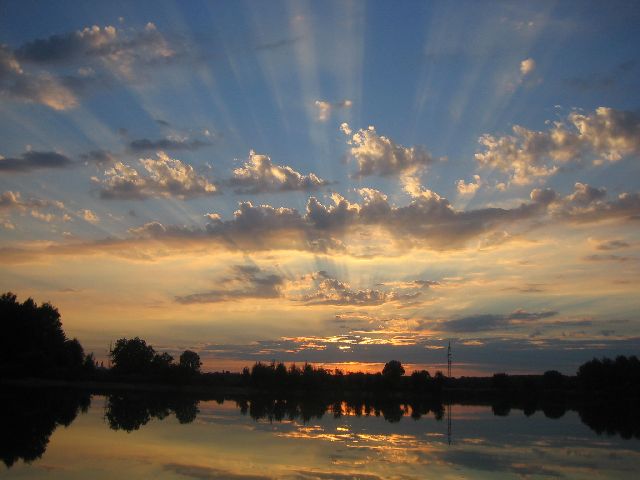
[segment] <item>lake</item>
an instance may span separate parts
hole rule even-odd
[[[304,403],[260,399],[204,400],[175,395],[122,393],[107,395],[93,395],[77,392],[38,391],[0,394],[2,435],[0,449],[0,478],[114,479],[119,478],[263,480],[272,478],[295,479],[343,479],[502,478],[634,478],[640,468],[640,443],[635,412],[621,414],[617,409],[605,407],[579,410],[551,409],[536,412],[502,406],[340,402],[327,405],[318,400]]]

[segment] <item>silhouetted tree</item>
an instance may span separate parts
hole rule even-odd
[[[179,364],[182,368],[191,373],[199,373],[202,363],[199,356],[196,352],[189,350],[185,350],[180,356],[179,360]]]
[[[0,376],[48,376],[61,374],[79,374],[84,361],[84,351],[77,339],[69,340],[64,333],[58,310],[48,302],[38,306],[30,297],[22,303],[18,302],[15,294],[8,292],[0,295],[0,372]]]
[[[387,387],[394,389],[399,387],[403,376],[405,372],[404,368],[400,362],[396,360],[391,360],[384,365],[382,372],[382,376],[384,379]]]
[[[114,371],[125,374],[140,373],[145,373],[149,371],[156,356],[155,351],[152,346],[146,344],[146,342],[138,337],[132,339],[122,338],[117,340],[110,353]],[[156,363],[162,363],[163,359],[159,358]]]

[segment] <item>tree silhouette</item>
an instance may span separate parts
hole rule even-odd
[[[190,350],[185,350],[180,356],[179,360],[179,364],[182,368],[191,373],[199,373],[202,363],[198,354]]]
[[[113,368],[116,372],[125,374],[138,373],[144,373],[149,371],[156,356],[155,351],[152,346],[146,344],[146,342],[138,337],[132,339],[122,338],[117,340],[115,345],[110,352]],[[155,361],[159,366],[165,359],[160,357]]]
[[[63,329],[60,314],[54,306],[47,302],[39,306],[30,297],[22,303],[18,302],[15,294],[8,292],[0,295],[0,328],[2,332],[0,336],[0,376],[52,376],[61,374],[68,375],[81,373],[85,357],[83,348],[77,339],[68,339]]]

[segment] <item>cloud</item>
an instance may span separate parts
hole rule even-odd
[[[351,238],[368,238],[373,248],[379,242],[379,251],[389,252],[390,245],[399,248],[426,248],[438,250],[448,250],[462,248],[472,240],[503,230],[507,226],[529,221],[539,224],[543,222],[584,223],[634,218],[640,215],[640,194],[623,193],[616,199],[609,201],[603,197],[602,190],[577,183],[575,192],[564,197],[550,189],[534,189],[531,193],[531,201],[512,208],[484,208],[473,210],[457,210],[444,198],[427,189],[405,206],[396,206],[390,203],[385,194],[373,189],[360,189],[361,202],[351,202],[337,193],[332,194],[332,203],[327,206],[314,197],[309,197],[304,214],[293,208],[256,205],[250,202],[241,202],[230,220],[225,220],[215,212],[209,215],[210,222],[203,231],[194,232],[177,229],[170,232],[158,229],[157,235],[173,238],[183,235],[206,238],[218,241],[232,249],[251,250],[290,249],[325,252],[334,251],[358,252],[348,249],[359,245],[346,243]]]
[[[89,209],[83,209],[78,212],[79,215],[86,221],[90,223],[95,224],[99,222],[100,220],[97,214],[91,210]]]
[[[104,168],[109,167],[116,163],[117,159],[117,155],[108,150],[97,149],[99,150],[94,150],[81,154],[80,157],[86,164],[84,165],[93,164],[100,168]]]
[[[487,167],[501,171],[509,175],[511,182],[517,185],[529,184],[540,178],[545,178],[554,174],[558,171],[559,166],[571,163],[579,163],[587,159],[599,164],[605,161],[614,162],[626,156],[640,155],[640,116],[633,112],[621,111],[606,107],[600,107],[590,114],[582,114],[575,111],[569,114],[565,122],[556,122],[546,131],[533,131],[518,125],[513,126],[514,135],[497,137],[487,134],[480,136],[479,141],[483,149],[475,154],[475,158],[481,167]]]
[[[32,198],[25,200],[23,200],[20,192],[6,191],[0,195],[0,209],[4,209],[9,210],[14,209],[23,210],[31,208],[48,208],[50,207],[62,210],[65,208],[63,203],[59,201],[39,199],[40,198]]]
[[[522,76],[524,77],[529,75],[534,71],[536,67],[536,63],[534,59],[532,58],[528,58],[520,62],[520,71]]]
[[[549,210],[552,216],[558,219],[571,221],[577,223],[588,223],[613,220],[617,219],[636,220],[640,218],[640,193],[622,193],[612,200],[607,200],[607,193],[605,188],[596,188],[589,185],[577,182],[574,186],[574,192],[566,197],[560,197],[551,190],[547,189],[546,192],[553,192],[554,200],[549,203]],[[532,193],[532,198],[540,190],[536,189]]]
[[[12,51],[5,45],[0,45],[0,95],[14,99],[18,99],[45,105],[55,110],[63,110],[77,106],[78,102],[75,94],[65,85],[63,80],[58,79],[46,72],[34,74],[24,70],[21,64]]]
[[[564,83],[573,89],[585,92],[596,90],[604,90],[612,88],[616,86],[632,72],[636,67],[638,63],[634,60],[629,60],[619,64],[607,72],[595,72],[583,77],[573,77],[565,79]]]
[[[352,104],[351,100],[346,99],[338,102],[331,102],[323,100],[317,100],[313,103],[317,110],[317,120],[321,122],[327,121],[331,116],[333,111],[337,109],[346,109],[351,108]]]
[[[428,151],[422,146],[405,147],[384,136],[378,135],[373,126],[353,132],[347,123],[343,123],[340,128],[350,139],[346,142],[351,146],[349,150],[350,155],[356,160],[358,169],[354,176],[361,177],[375,175],[388,176],[418,172],[436,161]]]
[[[312,173],[305,175],[301,174],[288,166],[275,165],[268,156],[257,154],[250,150],[248,161],[241,167],[234,170],[232,179],[228,182],[236,188],[236,193],[256,193],[298,191],[313,191],[330,183]]]
[[[174,150],[181,150],[194,151],[204,147],[211,146],[211,143],[199,140],[198,139],[190,140],[186,138],[176,137],[170,137],[156,140],[145,139],[147,138],[133,140],[129,143],[128,147],[130,151],[135,152]]]
[[[179,46],[170,44],[158,30],[154,24],[150,22],[144,28],[123,30],[110,25],[102,27],[96,25],[72,32],[60,34],[27,42],[15,50],[15,56],[23,62],[42,65],[94,62],[94,65],[105,66],[110,70],[125,77],[132,77],[137,69],[150,65],[165,64],[180,58]],[[103,64],[95,64],[99,60]]]
[[[5,229],[12,230],[16,229],[14,223],[5,217],[13,212],[17,212],[23,214],[28,211],[32,218],[49,223],[59,219],[66,221],[71,219],[70,215],[65,214],[65,206],[61,201],[47,200],[36,198],[23,199],[20,192],[6,191],[0,194],[0,223]],[[62,214],[59,218],[52,210]]]
[[[479,175],[473,175],[474,182],[465,183],[463,179],[459,179],[456,184],[457,190],[459,195],[469,197],[474,196],[482,184],[481,179]]]
[[[145,175],[141,174],[138,170],[121,162],[116,162],[113,167],[105,172],[105,177],[102,181],[97,180],[101,187],[100,196],[106,199],[143,199],[151,197],[173,197],[183,199],[206,195],[211,195],[217,192],[217,187],[205,177],[196,173],[192,166],[177,159],[173,159],[160,150],[155,160],[151,158],[138,160],[144,169]]]
[[[610,240],[598,244],[595,249],[608,251],[609,250],[614,250],[626,248],[630,247],[630,244],[624,241],[620,240]]]
[[[0,157],[0,172],[17,173],[21,173],[39,169],[49,169],[69,167],[75,163],[65,155],[55,152],[49,151],[42,152],[38,151],[28,151],[23,153],[18,157],[8,158]]]
[[[390,302],[416,298],[421,292],[417,292],[410,294],[402,294],[395,291],[388,292],[380,290],[368,289],[354,290],[348,283],[340,281],[330,276],[324,271],[319,271],[311,277],[315,284],[315,288],[313,292],[302,296],[301,300],[308,305],[375,306]]]
[[[640,260],[640,258],[631,257],[612,254],[605,254],[607,255],[599,254],[592,254],[594,255],[585,256],[583,260],[594,262],[623,262],[635,261]]]
[[[189,49],[179,41],[169,42],[157,29],[153,23],[148,23],[144,28],[123,30],[109,25],[102,27],[96,25],[79,30],[37,39],[25,43],[14,50],[5,45],[0,45],[0,95],[13,99],[42,104],[56,110],[67,110],[79,105],[79,97],[96,88],[110,86],[114,76],[127,81],[139,81],[147,77],[147,69],[190,59]],[[71,68],[75,68],[75,73],[69,73]]]
[[[517,310],[509,314],[480,314],[447,321],[437,327],[445,331],[459,333],[472,333],[489,331],[509,328],[515,325],[547,318],[557,315],[559,312],[551,311],[546,311],[530,313],[523,310]]]
[[[232,268],[233,275],[219,281],[221,288],[199,293],[176,297],[176,301],[186,304],[197,303],[212,303],[237,300],[249,298],[258,298],[263,299],[274,298],[278,298],[282,296],[281,290],[286,280],[282,276],[275,274],[266,274],[259,268],[252,265],[237,265]]]

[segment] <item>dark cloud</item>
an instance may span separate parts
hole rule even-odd
[[[131,152],[140,152],[164,150],[171,150],[169,151],[181,150],[194,151],[206,147],[211,146],[211,143],[197,139],[192,140],[177,138],[165,138],[154,140],[144,138],[134,140],[129,143],[128,148]]]
[[[637,64],[636,60],[630,60],[619,64],[609,71],[604,73],[593,73],[587,76],[581,77],[573,77],[565,79],[564,82],[568,87],[586,92],[594,90],[607,90],[616,86],[622,81],[636,68]]]
[[[530,322],[555,316],[558,312],[553,311],[531,312],[527,312],[523,310],[518,310],[508,314],[480,314],[447,321],[438,326],[445,331],[460,333],[473,333],[504,329],[523,323]]]
[[[238,265],[233,267],[233,275],[219,281],[220,287],[209,291],[176,297],[176,301],[187,304],[192,303],[212,303],[250,298],[278,298],[282,296],[281,290],[285,280],[282,276],[272,273],[270,274],[262,272],[258,267],[251,265]]]
[[[328,471],[323,472],[314,470],[296,470],[297,476],[296,480],[382,480],[382,478],[377,475],[358,472]]]
[[[624,241],[620,240],[608,240],[610,241],[603,242],[597,245],[596,248],[598,250],[603,250],[605,251],[621,249],[630,247],[630,244]]]
[[[0,96],[41,104],[56,110],[64,110],[76,107],[79,103],[78,97],[97,89],[111,86],[115,78],[127,81],[138,81],[149,78],[149,68],[194,60],[186,43],[175,37],[170,41],[158,31],[154,24],[149,23],[143,28],[118,29],[112,26],[93,26],[72,32],[63,33],[28,41],[14,50],[0,44]],[[68,74],[71,66],[76,67],[76,73]],[[46,71],[43,67],[54,69]]]
[[[607,192],[577,183],[575,192],[567,197],[534,190],[531,195],[532,201],[513,208],[486,208],[464,211],[454,209],[446,199],[432,192],[425,192],[405,206],[396,206],[388,202],[386,195],[371,189],[361,189],[362,203],[352,203],[336,193],[332,195],[333,205],[323,205],[314,197],[309,197],[304,215],[294,208],[255,205],[250,202],[241,202],[232,219],[224,220],[216,213],[209,214],[210,223],[202,230],[183,232],[179,229],[154,229],[146,234],[158,234],[157,238],[177,238],[182,234],[194,238],[207,238],[218,241],[232,249],[249,250],[289,249],[324,252],[337,251],[360,254],[353,246],[343,243],[348,236],[373,230],[386,235],[377,248],[388,252],[390,245],[401,248],[425,248],[444,250],[463,248],[472,240],[506,225],[514,225],[529,221],[538,225],[554,221],[581,223],[596,222],[605,220],[635,218],[640,215],[640,193],[623,193],[610,202],[603,197]]]
[[[592,262],[612,262],[610,261],[619,262],[623,262],[636,261],[639,259],[634,257],[624,256],[612,254],[595,254],[589,255],[584,257],[584,260]]]
[[[101,168],[113,165],[117,160],[117,156],[108,150],[103,150],[93,150],[86,153],[81,154],[80,157],[82,160],[89,164],[94,164]]]
[[[75,164],[70,158],[62,154],[56,152],[48,151],[43,152],[39,151],[26,151],[18,157],[0,158],[0,172],[15,173],[27,172],[39,169],[54,169],[67,167]]]
[[[542,476],[559,478],[564,477],[563,473],[555,471],[540,465],[523,463],[519,456],[513,457],[507,453],[501,455],[492,454],[479,451],[456,449],[442,452],[442,460],[448,463],[477,471],[478,470],[490,472],[495,475],[499,472],[506,472],[518,475],[523,478],[527,478],[530,476]]]
[[[325,337],[301,337],[261,340],[244,345],[214,344],[204,347],[201,351],[202,356],[219,355],[228,359],[244,360],[249,365],[255,361],[270,361],[327,363],[348,361],[378,363],[383,359],[395,358],[407,363],[431,365],[428,369],[433,372],[446,366],[446,349],[448,340],[409,334],[399,335],[385,335],[370,333],[332,335]],[[564,373],[573,375],[581,364],[593,358],[606,356],[614,358],[618,355],[636,355],[640,346],[640,337],[631,337],[623,339],[607,338],[600,335],[599,328],[593,339],[540,337],[530,338],[480,337],[451,338],[454,362],[454,376],[459,365],[472,365],[489,374],[504,370],[508,364],[507,372],[543,372],[550,369],[558,369]]]

